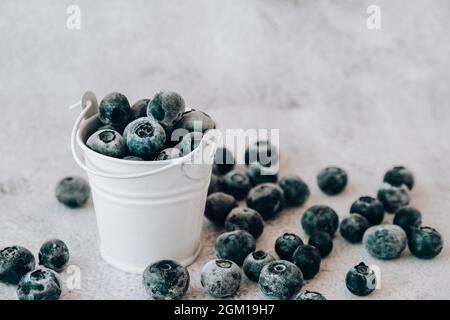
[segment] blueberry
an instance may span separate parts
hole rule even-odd
[[[399,257],[402,252],[405,248],[407,243],[407,237],[405,233],[402,228],[396,225],[380,225],[376,226],[373,226],[366,230],[365,235],[364,233],[363,241],[368,252],[373,256],[380,259],[393,259]]]
[[[250,190],[251,186],[249,178],[244,174],[240,173],[236,171],[231,171],[225,175],[223,179],[223,188],[225,192],[234,196],[237,200],[241,200],[246,197]]]
[[[216,125],[214,121],[210,116],[205,113],[201,111],[195,110],[189,110],[184,113],[181,119],[177,122],[173,128],[170,141],[175,144],[179,142],[183,136],[190,132],[197,132],[204,133],[211,129],[215,129]]]
[[[291,207],[294,206],[299,206],[303,205],[310,196],[310,192],[309,188],[305,182],[299,177],[295,175],[289,175],[280,179],[278,183],[283,190],[287,206]]]
[[[4,248],[0,252],[0,282],[3,282],[13,284],[17,284],[24,275],[35,268],[35,259],[32,253],[28,249],[18,246],[13,246]]]
[[[368,196],[361,197],[352,204],[350,209],[350,213],[355,213],[359,214],[363,216],[368,220],[371,225],[378,225],[383,221],[385,213],[383,204],[375,198]]]
[[[174,159],[178,158],[182,156],[182,152],[177,148],[167,148],[163,150],[155,157],[155,160],[167,160]]]
[[[69,252],[68,248],[64,242],[60,240],[56,239],[52,239],[45,242],[41,247],[38,256],[39,260],[39,264],[44,266],[57,272],[59,272],[63,270],[67,264],[69,260]]]
[[[164,147],[166,136],[164,128],[160,125],[152,117],[145,117],[132,121],[126,129],[127,133],[126,138],[126,142],[131,155],[143,158],[144,159],[151,159],[158,154],[160,150]]]
[[[396,166],[389,170],[388,170],[384,176],[384,182],[388,183],[393,186],[399,187],[403,185],[406,185],[410,190],[413,188],[414,184],[414,178],[412,172],[408,169],[402,166]]]
[[[330,195],[334,195],[338,194],[343,191],[347,184],[348,180],[347,173],[343,169],[336,167],[327,167],[318,174],[317,181],[319,187],[325,194]]]
[[[119,128],[119,130],[113,126],[111,125],[105,125],[98,127],[96,131],[108,130],[119,131],[121,130]]]
[[[297,248],[301,245],[303,245],[303,242],[301,238],[297,235],[293,233],[284,233],[284,234],[278,237],[275,242],[275,250],[278,256],[281,260],[291,261],[292,263],[292,258],[293,254]]]
[[[272,218],[280,212],[284,207],[284,197],[282,189],[278,185],[271,183],[265,183],[257,186],[251,189],[248,195],[246,202],[248,207],[253,209],[257,211],[261,214],[264,219],[268,219]]]
[[[143,285],[148,295],[151,300],[174,300],[181,299],[185,294],[189,287],[190,277],[187,268],[172,260],[161,260],[149,265],[145,270],[143,274]]]
[[[363,216],[359,214],[351,214],[351,215],[343,219],[340,225],[340,232],[343,238],[352,243],[358,243],[362,241],[364,233],[370,226],[369,221]]]
[[[333,242],[332,238],[329,233],[328,233],[324,231],[317,231],[311,235],[307,243],[315,247],[319,250],[322,259],[329,255],[333,248]]]
[[[208,195],[214,193],[223,191],[222,180],[222,178],[214,174],[211,175],[210,183],[208,189]]]
[[[303,275],[299,268],[290,262],[282,260],[275,260],[265,265],[261,271],[259,279],[259,287],[264,294],[272,298],[285,300],[289,299],[301,289],[303,285]]]
[[[130,105],[127,98],[122,94],[115,92],[113,92],[104,97],[101,101],[99,107],[99,119],[103,124],[107,125],[111,125],[120,130],[119,128],[123,128],[128,122],[130,118],[131,114],[131,110]]]
[[[393,223],[399,226],[404,230],[407,235],[410,233],[411,228],[419,227],[421,225],[422,221],[422,215],[420,211],[415,208],[411,207],[403,207],[397,211],[394,217]]]
[[[315,247],[311,245],[307,244],[308,245],[300,245],[295,251],[292,257],[292,262],[301,270],[303,275],[305,279],[311,279],[319,272],[320,268],[321,260],[321,256],[319,250]]]
[[[227,148],[223,147],[218,147],[214,158],[214,162],[213,171],[217,174],[224,175],[231,171],[235,166],[236,161],[231,151]]]
[[[100,130],[92,134],[87,141],[86,144],[89,148],[99,153],[110,157],[119,158],[123,158],[127,153],[127,148],[126,143],[123,137],[117,131],[111,130]]]
[[[153,116],[161,124],[166,127],[170,127],[172,126],[181,119],[185,110],[185,104],[184,100],[180,94],[173,92],[170,91],[166,92],[161,92],[156,94],[153,98],[148,104],[147,111],[147,116]]]
[[[234,295],[239,289],[242,277],[240,267],[233,262],[228,260],[210,260],[203,268],[201,274],[201,284],[207,293],[216,298],[225,298]]]
[[[133,121],[139,118],[148,116],[147,115],[147,107],[150,100],[151,99],[141,99],[136,102],[136,104],[135,102],[131,108],[131,113],[130,120]]]
[[[250,280],[254,282],[258,282],[262,268],[267,264],[275,260],[273,256],[263,251],[256,251],[249,254],[244,261],[243,266],[243,270],[245,274]]]
[[[66,206],[70,208],[79,208],[83,206],[87,201],[90,195],[90,189],[89,185],[83,178],[77,177],[67,177],[59,181],[55,189],[55,194],[58,201]]]
[[[412,254],[417,257],[423,259],[429,259],[433,258],[439,254],[442,250],[443,246],[443,240],[441,234],[436,230],[432,228],[428,227],[419,227],[417,228],[413,228],[409,234],[409,248]]]
[[[238,206],[238,204],[234,197],[226,194],[222,192],[219,192],[208,195],[206,202],[204,214],[209,220],[219,226],[223,226],[227,217],[231,210]]]
[[[278,179],[278,167],[274,166],[270,166],[266,167],[258,163],[253,163],[249,165],[245,169],[246,174],[249,178],[252,185],[254,186],[265,183],[276,183]]]
[[[408,189],[403,185],[399,187],[388,185],[390,184],[384,183],[378,192],[377,197],[383,205],[385,209],[388,213],[394,213],[403,207],[409,205],[410,198],[408,193]]]
[[[226,231],[244,230],[250,233],[255,239],[259,238],[262,233],[264,229],[264,223],[263,219],[260,214],[256,211],[252,209],[243,207],[237,207],[232,210],[228,215],[225,221],[225,227]]]
[[[301,222],[303,229],[309,236],[318,231],[324,231],[330,234],[330,236],[334,236],[339,224],[339,220],[338,216],[335,211],[331,208],[327,206],[321,205],[315,205],[306,210],[302,217]]]
[[[59,281],[56,275],[52,270],[39,268],[33,271],[28,272],[20,281],[17,288],[17,295],[20,300],[58,300],[61,294],[61,289]]]
[[[201,141],[203,137],[203,134],[199,132],[193,132],[186,134],[182,139],[180,143],[175,146],[180,150],[181,150],[183,156],[187,155],[193,151],[199,146]]]
[[[143,161],[145,160],[139,157],[133,156],[127,156],[123,158],[124,160],[135,161]]]
[[[220,235],[216,240],[215,248],[217,257],[223,259],[230,260],[241,266],[247,255],[256,250],[256,242],[254,238],[251,234],[246,231],[242,230],[235,230],[237,231],[226,232]]]
[[[305,290],[307,291],[301,292],[295,297],[295,300],[302,300],[306,301],[313,300],[328,300],[320,293],[311,291]]]
[[[375,272],[362,262],[361,263],[349,270],[346,276],[346,285],[349,291],[354,294],[360,296],[365,296],[371,293],[375,290],[376,286],[376,277]]]
[[[264,166],[268,167],[276,165],[278,162],[278,149],[270,141],[266,140],[259,140],[254,143],[250,144],[245,151],[245,164],[248,165],[254,163],[258,163]]]

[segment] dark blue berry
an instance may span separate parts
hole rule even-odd
[[[166,139],[165,129],[151,117],[144,117],[133,121],[127,127],[124,131],[127,131],[126,138],[126,143],[131,154],[132,155],[148,160],[153,159],[160,151],[164,146]]]
[[[339,220],[338,216],[335,211],[331,208],[327,206],[321,205],[315,205],[306,210],[302,217],[301,223],[304,230],[308,235],[312,235],[314,233],[318,231],[324,231],[328,233],[333,237],[339,225]]]
[[[99,119],[103,124],[107,125],[111,125],[119,129],[125,127],[129,120],[131,115],[131,110],[130,105],[127,98],[122,94],[115,92],[113,92],[104,97],[101,101],[99,107]]]
[[[28,249],[18,246],[12,246],[4,248],[0,252],[0,282],[15,284],[19,283],[20,279],[27,273],[31,271],[35,268],[35,259],[32,253]]]
[[[292,258],[293,254],[297,248],[301,245],[303,245],[303,242],[301,238],[297,235],[293,233],[284,233],[284,234],[278,237],[275,242],[275,250],[278,256],[281,260],[291,261],[292,263]]]
[[[258,163],[253,163],[248,165],[245,170],[246,174],[249,178],[252,185],[254,186],[265,183],[276,183],[278,179],[278,166],[264,166]]]
[[[321,260],[321,256],[319,250],[315,247],[311,245],[307,244],[308,245],[300,245],[294,252],[292,258],[292,262],[301,270],[303,275],[305,279],[311,279],[319,272],[320,268]]]
[[[193,132],[186,134],[182,139],[180,143],[176,145],[176,149],[177,147],[181,151],[183,156],[187,155],[196,149],[200,144],[202,140],[203,136],[203,134],[199,132]]]
[[[420,211],[415,208],[411,207],[403,207],[397,211],[394,217],[393,223],[399,226],[404,230],[407,235],[411,232],[411,228],[419,227],[421,225],[422,221],[422,216]]]
[[[264,229],[264,223],[263,219],[260,214],[256,211],[252,209],[244,207],[237,207],[232,210],[228,215],[225,221],[225,227],[226,231],[244,230],[250,233],[255,239],[259,238],[262,233]]]
[[[237,231],[226,232],[220,235],[216,240],[215,248],[217,257],[223,259],[230,260],[241,266],[247,255],[256,250],[256,242],[254,238],[251,234],[246,231],[242,230],[235,230]]]
[[[208,195],[214,193],[223,191],[222,180],[222,178],[214,174],[211,175],[210,183],[208,189]]]
[[[106,129],[108,130],[103,130],[97,131],[90,136],[87,141],[86,144],[89,148],[99,153],[110,157],[119,158],[123,158],[127,153],[127,148],[126,143],[123,137],[116,131]]]
[[[216,298],[226,298],[234,295],[239,289],[242,277],[240,267],[231,261],[221,259],[219,260],[212,260],[205,264],[201,273],[201,284],[207,293]]]
[[[368,220],[371,225],[378,225],[383,221],[385,213],[383,204],[375,198],[368,196],[361,197],[352,204],[350,209],[350,213],[355,213],[359,214],[363,216]]]
[[[150,100],[151,99],[141,99],[136,102],[135,102],[131,108],[131,112],[130,121],[133,121],[139,118],[148,116],[147,115],[147,107]]]
[[[320,293],[311,291],[305,290],[307,291],[301,292],[295,297],[295,300],[302,300],[306,301],[313,300],[328,300]]]
[[[406,234],[401,227],[394,225],[379,225],[370,227],[364,234],[363,241],[368,252],[373,256],[380,259],[393,259],[399,257],[400,255],[406,247],[407,242],[407,238]]]
[[[384,182],[388,183],[391,185],[398,187],[405,185],[411,190],[413,188],[414,184],[414,178],[412,172],[408,169],[402,166],[397,166],[393,168],[389,170],[388,170],[384,176]]]
[[[155,157],[155,160],[167,160],[174,159],[178,158],[182,156],[182,152],[177,148],[167,148],[163,150]]]
[[[169,91],[167,92],[161,92],[156,94],[148,104],[147,111],[147,116],[152,116],[161,124],[166,127],[170,127],[176,124],[182,117],[185,110],[185,104],[184,100],[180,94],[173,92]]]
[[[267,264],[275,260],[271,255],[263,251],[256,251],[249,254],[244,261],[243,266],[243,270],[245,274],[250,280],[254,282],[258,282],[262,268]]]
[[[181,119],[174,126],[169,140],[171,144],[175,145],[180,142],[183,136],[190,132],[197,132],[204,133],[211,129],[215,129],[216,125],[214,121],[210,116],[205,113],[201,111],[195,110],[189,110],[184,113]]]
[[[79,208],[83,206],[87,201],[90,195],[90,189],[89,185],[83,178],[77,177],[66,177],[60,181],[57,185],[55,189],[55,194],[58,201],[66,206],[70,208]]]
[[[37,269],[26,274],[20,281],[17,288],[17,295],[20,300],[58,300],[61,294],[61,289],[59,281],[56,275],[52,270],[46,269]]]
[[[409,248],[412,254],[417,257],[423,259],[429,259],[433,258],[439,254],[442,250],[443,246],[443,240],[441,234],[436,230],[432,228],[428,227],[418,227],[410,230],[408,241]]]
[[[277,260],[269,263],[264,266],[260,274],[259,281],[259,287],[264,294],[272,298],[285,300],[289,299],[294,295],[299,292],[303,285],[303,274],[297,266],[290,262],[282,260]]]
[[[67,264],[69,260],[69,251],[67,245],[63,241],[56,239],[52,239],[45,242],[41,247],[38,256],[39,260],[39,264],[44,266],[57,272],[59,272],[63,270]]]
[[[362,262],[356,266],[349,270],[346,276],[346,285],[349,291],[354,294],[360,296],[365,296],[373,292],[376,288],[376,276],[373,270],[372,270]]]
[[[227,148],[223,147],[218,147],[214,158],[214,162],[213,171],[215,174],[222,175],[226,174],[232,170],[235,166],[236,161],[231,151]]]
[[[359,214],[351,214],[351,215],[343,219],[340,225],[340,232],[343,238],[352,243],[358,243],[362,241],[365,231],[370,227],[370,223],[366,218]]]
[[[335,195],[343,191],[347,184],[348,180],[347,174],[343,169],[336,167],[327,167],[320,172],[317,178],[318,186],[325,194],[330,195]]]
[[[283,190],[287,206],[291,207],[294,206],[299,206],[303,205],[310,196],[310,192],[309,188],[305,182],[299,177],[295,175],[290,175],[284,177],[280,179],[278,183]]]
[[[226,194],[222,192],[216,192],[218,193],[213,193],[208,196],[206,201],[205,210],[205,216],[212,222],[219,226],[223,226],[228,215],[232,209],[237,208],[238,204],[234,197],[230,195]]]
[[[377,197],[383,205],[385,209],[388,213],[396,213],[400,209],[405,206],[409,205],[410,198],[408,193],[408,189],[403,185],[399,187],[393,186],[389,184],[385,183],[378,191]]]
[[[329,233],[328,233],[324,231],[317,231],[311,235],[307,243],[315,247],[319,250],[322,259],[329,255],[333,248],[333,240]]]
[[[190,277],[187,268],[172,260],[162,260],[151,264],[145,270],[143,274],[143,285],[148,295],[151,300],[172,300],[181,299],[185,294],[189,287]]]
[[[277,185],[272,183],[265,183],[257,186],[251,189],[246,200],[247,206],[257,211],[261,214],[264,219],[269,219],[275,217],[284,207],[285,202],[283,192],[281,188]]]
[[[241,200],[245,198],[249,192],[251,188],[250,180],[246,175],[236,171],[231,171],[225,175],[223,179],[223,188],[225,192],[234,196],[237,200]]]
[[[274,166],[278,163],[278,149],[270,141],[266,140],[260,140],[251,144],[246,148],[245,153],[245,161],[246,165],[254,163],[258,163],[262,165],[267,167]]]

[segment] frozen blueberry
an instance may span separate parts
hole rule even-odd
[[[359,214],[351,214],[351,215],[343,219],[340,225],[340,232],[343,238],[352,243],[358,243],[362,241],[365,231],[370,227],[370,223],[366,218]]]
[[[20,300],[58,300],[61,294],[61,289],[59,281],[56,275],[52,270],[39,268],[33,271],[28,272],[20,281],[17,288],[17,295]]]
[[[324,231],[317,231],[311,235],[307,243],[315,247],[319,250],[322,259],[329,255],[333,248],[333,242],[332,238],[329,233],[328,233]]]
[[[215,174],[222,175],[226,174],[232,170],[235,166],[236,161],[232,153],[228,148],[224,147],[218,147],[214,159],[214,163],[213,170]]]
[[[183,156],[187,155],[193,151],[199,146],[201,141],[203,137],[203,134],[199,132],[193,132],[186,134],[182,139],[180,143],[175,146],[180,150],[181,150]]]
[[[380,225],[376,226],[373,226],[366,230],[365,235],[364,233],[363,241],[368,252],[373,256],[380,259],[393,259],[399,257],[402,252],[405,248],[407,243],[407,238],[406,234],[401,227],[394,225]]]
[[[423,259],[429,259],[433,258],[439,254],[442,250],[443,246],[443,240],[441,234],[436,230],[432,228],[428,227],[419,227],[411,229],[409,236],[408,242],[409,248],[412,254],[417,257]]]
[[[249,192],[251,188],[250,180],[246,175],[236,171],[231,171],[225,175],[223,179],[223,188],[225,192],[234,196],[237,200],[241,200],[246,197]]]
[[[377,197],[383,205],[385,209],[388,213],[394,213],[403,207],[409,205],[410,198],[408,193],[408,189],[403,185],[399,187],[393,186],[389,184],[384,183],[378,192]]]
[[[136,102],[136,104],[135,102],[131,108],[131,113],[130,120],[133,121],[139,118],[148,116],[147,115],[147,107],[150,100],[151,99],[141,99]]]
[[[349,291],[354,294],[360,296],[365,296],[371,293],[375,290],[376,286],[376,277],[375,272],[362,262],[350,270],[349,270],[346,276],[346,285]]]
[[[311,245],[307,244],[308,245],[300,245],[295,251],[292,257],[292,262],[301,270],[303,275],[305,279],[311,279],[319,272],[320,268],[321,260],[321,256],[319,250],[315,247]]]
[[[0,252],[0,282],[3,282],[13,284],[17,284],[24,275],[35,268],[35,259],[32,253],[28,249],[18,246],[13,246],[4,248]]]
[[[275,250],[278,256],[281,260],[291,261],[292,263],[292,257],[295,250],[301,245],[303,245],[303,242],[301,238],[297,235],[293,233],[284,233],[284,234],[278,237],[275,242]]]
[[[190,277],[187,268],[179,264],[178,262],[170,260],[161,260],[149,265],[145,270],[143,274],[143,285],[148,295],[151,300],[174,300],[181,299],[185,294],[189,287]]]
[[[414,178],[412,172],[408,169],[402,166],[396,166],[389,170],[388,170],[384,176],[384,182],[388,183],[393,186],[399,187],[403,185],[406,185],[410,190],[413,188],[414,184]]]
[[[242,230],[235,230],[237,231],[226,232],[220,235],[216,240],[215,248],[217,257],[223,259],[230,260],[241,266],[247,255],[256,250],[256,242],[254,238],[251,234],[246,231]]]
[[[223,191],[222,182],[222,178],[214,174],[211,175],[210,183],[208,189],[208,195],[214,193]]]
[[[303,285],[303,274],[297,266],[290,262],[282,260],[275,260],[265,265],[261,271],[259,279],[259,287],[264,294],[272,298],[285,300],[289,299],[294,295],[299,292]]]
[[[167,148],[163,150],[155,157],[155,160],[167,160],[174,159],[178,158],[182,156],[182,152],[177,148]]]
[[[87,201],[90,195],[90,189],[89,185],[83,178],[77,177],[67,177],[59,181],[55,189],[55,195],[58,201],[66,206],[70,208],[79,208],[83,206]]]
[[[368,220],[371,225],[378,225],[383,221],[385,213],[383,204],[375,198],[368,196],[361,197],[352,204],[350,209],[350,213],[355,213],[359,214],[363,216]]]
[[[239,289],[242,277],[240,267],[233,262],[228,260],[210,260],[203,268],[201,274],[201,284],[207,293],[216,298],[226,298],[234,295]]]
[[[133,156],[127,156],[123,158],[124,160],[135,161],[143,161],[145,160],[139,157]]]
[[[208,196],[206,201],[205,210],[204,214],[209,220],[219,226],[223,226],[225,222],[226,218],[232,209],[237,208],[238,204],[234,197],[230,195],[226,194],[222,192],[216,192],[218,193],[213,193]]]
[[[278,179],[278,166],[264,166],[258,163],[252,163],[247,166],[245,170],[246,174],[249,178],[252,185],[254,186],[265,183],[276,183]]]
[[[274,166],[278,163],[278,149],[270,141],[266,140],[259,140],[254,143],[250,144],[245,151],[245,161],[246,165],[254,163],[258,163],[262,165],[267,167]]]
[[[63,241],[56,239],[52,239],[45,242],[41,247],[38,256],[39,260],[39,264],[44,266],[57,272],[59,272],[63,270],[67,264],[69,260],[69,251],[67,245]]]
[[[131,154],[131,155],[143,158],[144,159],[153,159],[165,145],[166,136],[164,128],[160,125],[152,117],[143,117],[131,122],[127,128],[128,132],[126,136],[126,143]]]
[[[320,293],[311,291],[305,290],[307,291],[300,292],[295,298],[295,300],[302,300],[306,301],[311,300],[328,300]]]
[[[151,100],[148,104],[147,111],[147,116],[152,116],[161,124],[166,127],[170,127],[172,126],[181,119],[185,110],[185,104],[184,100],[180,94],[171,91],[166,92],[161,92],[156,94]]]
[[[101,101],[99,107],[99,119],[103,124],[107,125],[111,125],[119,129],[125,127],[129,120],[131,115],[131,110],[130,105],[127,98],[122,94],[115,92],[113,92],[104,97]]]
[[[110,157],[119,158],[123,158],[127,153],[127,148],[126,143],[123,137],[117,131],[111,130],[100,130],[92,134],[87,141],[86,144],[89,148],[99,153]]]
[[[225,221],[225,227],[226,231],[244,230],[250,233],[255,239],[259,238],[262,233],[264,229],[264,223],[263,219],[260,214],[256,211],[252,209],[244,207],[237,207],[232,210],[228,215]]]
[[[278,214],[284,207],[284,197],[282,189],[278,185],[271,183],[265,183],[257,186],[251,189],[246,200],[247,206],[257,211],[261,214],[264,219],[268,219],[272,218]]]
[[[333,237],[339,225],[339,220],[338,216],[335,211],[331,208],[327,206],[321,205],[315,205],[306,210],[302,217],[301,222],[303,229],[309,236],[318,231],[323,231],[328,232]]]
[[[211,129],[215,129],[216,125],[214,121],[210,116],[205,113],[201,111],[195,110],[189,110],[184,113],[181,119],[177,122],[173,128],[170,140],[171,144],[176,144],[181,141],[183,136],[190,132],[197,132],[204,133]]]
[[[318,174],[317,181],[319,187],[325,194],[330,195],[335,195],[343,191],[347,184],[348,180],[347,173],[342,169],[338,167],[327,167]]]
[[[415,228],[420,226],[422,222],[422,216],[421,212],[417,209],[412,207],[403,207],[397,211],[394,217],[393,224],[400,226],[405,232],[408,236],[412,228]]]
[[[278,183],[283,190],[287,206],[291,207],[294,206],[300,206],[304,204],[308,198],[310,194],[309,188],[305,182],[299,177],[295,175],[288,175],[280,179]]]
[[[275,260],[271,255],[263,251],[256,251],[249,254],[244,261],[243,266],[243,270],[245,274],[250,280],[254,282],[258,282],[262,268],[267,264]]]

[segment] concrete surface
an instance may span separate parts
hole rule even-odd
[[[69,149],[69,133],[78,111],[69,112],[66,107],[79,100],[85,90],[94,90],[100,97],[112,91],[124,92],[131,100],[152,96],[158,90],[170,89],[181,92],[191,106],[200,106],[217,120],[221,128],[281,128],[282,173],[297,173],[309,183],[313,195],[302,209],[284,211],[278,219],[269,223],[257,247],[272,251],[275,238],[285,230],[297,232],[306,239],[298,223],[306,207],[320,203],[331,205],[344,218],[351,204],[360,195],[374,195],[386,169],[396,164],[404,164],[414,171],[417,183],[412,193],[412,204],[423,211],[424,224],[436,227],[447,242],[450,237],[450,169],[450,106],[450,44],[448,40],[450,3],[446,1],[300,1],[290,0],[236,1],[24,1],[2,0],[0,4],[0,147],[0,247],[18,243],[36,252],[43,241],[52,237],[64,239],[71,250],[71,263],[81,269],[81,289],[68,290],[64,280],[63,299],[140,299],[145,297],[140,276],[122,273],[108,266],[99,256],[95,217],[92,202],[80,210],[67,210],[56,202],[53,193],[56,182],[65,175],[83,174],[73,161]],[[345,272],[361,260],[381,267],[383,285],[368,299],[450,299],[450,258],[447,246],[439,257],[429,261],[416,259],[406,251],[401,259],[381,262],[370,257],[360,245],[349,245],[337,235],[331,256],[324,261],[319,275],[305,284],[307,289],[320,291],[330,299],[353,299],[344,284]],[[326,165],[340,165],[348,171],[351,183],[342,195],[330,198],[320,193],[315,183],[316,173]],[[193,281],[186,298],[205,298],[199,282],[200,267],[214,256],[212,245],[219,231],[204,222],[204,248],[200,258],[189,268]],[[374,32],[366,28],[366,8],[370,3],[381,6],[382,29]],[[81,30],[67,30],[66,25],[66,7],[74,2],[82,11]],[[256,287],[245,280],[236,299],[263,298]],[[0,284],[0,299],[15,299],[14,287]]]

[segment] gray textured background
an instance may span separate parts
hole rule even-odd
[[[112,91],[124,92],[132,101],[151,96],[158,90],[170,89],[182,93],[190,106],[200,106],[217,120],[221,128],[281,128],[282,173],[297,173],[309,183],[313,194],[304,208],[287,211],[268,225],[257,246],[272,251],[275,238],[286,229],[304,235],[299,225],[300,216],[306,207],[318,203],[331,205],[342,217],[346,215],[352,201],[362,194],[375,194],[386,169],[395,164],[405,164],[415,172],[417,184],[412,193],[412,204],[422,210],[425,224],[439,228],[446,242],[450,237],[450,172],[448,165],[450,158],[450,89],[450,44],[448,40],[450,3],[446,1],[305,1],[283,0],[237,1],[23,1],[1,0],[0,5],[0,247],[15,244],[26,246],[36,252],[43,241],[51,237],[61,238],[70,246],[73,263],[82,269],[82,290],[64,290],[63,299],[144,299],[140,276],[127,274],[115,270],[102,261],[97,250],[98,242],[94,212],[91,201],[83,210],[66,210],[54,200],[53,189],[59,179],[70,174],[83,174],[71,158],[68,139],[77,111],[68,112],[67,106],[79,100],[85,89],[94,90],[100,97]],[[323,262],[321,274],[305,285],[307,289],[320,291],[330,299],[355,298],[344,288],[345,271],[362,260],[381,266],[383,287],[368,298],[374,299],[411,299],[450,298],[449,253],[447,247],[435,260],[425,261],[414,258],[406,251],[400,260],[381,262],[369,257],[360,245],[348,245],[337,235],[333,254]],[[315,183],[316,173],[325,165],[340,165],[350,173],[350,185],[339,197],[327,197],[320,193]],[[204,298],[199,281],[199,270],[206,261],[214,256],[211,246],[218,232],[205,222],[204,233],[205,247],[200,258],[190,269],[192,282],[187,298]],[[366,6],[374,2],[382,9],[382,30],[370,32],[366,27]],[[82,9],[82,30],[72,32],[66,28],[66,7],[74,2]],[[245,280],[237,298],[262,298],[255,286]],[[0,284],[0,299],[15,299],[14,287]]]

